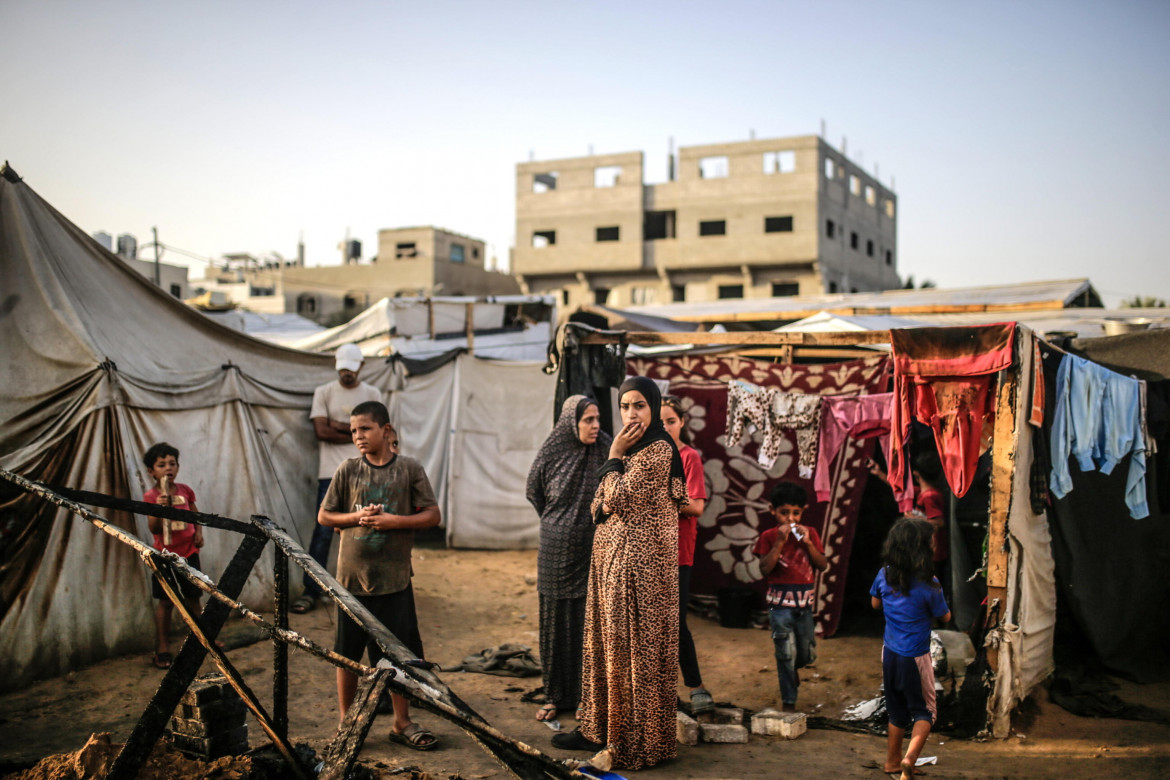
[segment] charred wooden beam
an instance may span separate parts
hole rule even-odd
[[[381,668],[359,679],[353,701],[337,734],[325,751],[322,769],[317,780],[344,780],[351,771],[375,718],[378,702],[387,689],[390,678],[395,674],[394,670]]]
[[[197,639],[189,636],[182,646],[152,699],[110,769],[106,780],[129,780],[136,777],[165,728],[180,699],[195,677],[208,651]],[[228,597],[235,598],[240,594],[252,569],[265,547],[265,539],[255,536],[245,536],[220,580],[219,587]],[[202,634],[214,638],[222,627],[229,614],[229,608],[218,601],[209,601],[198,621]],[[168,566],[174,566],[173,562],[152,550],[150,560]]]
[[[287,739],[288,733],[288,644],[274,637],[273,642],[273,720],[274,726],[281,737]],[[287,555],[277,547],[274,557],[274,623],[279,628],[288,630],[289,571]]]
[[[37,482],[29,481],[33,484],[42,486],[69,500],[82,504],[120,511],[152,516],[185,522],[189,522],[248,535],[257,535],[256,529],[247,523],[213,514],[164,506],[128,499],[109,496],[99,493],[56,486],[50,486]]]

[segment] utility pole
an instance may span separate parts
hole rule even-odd
[[[160,257],[159,252],[159,247],[157,231],[156,225],[152,230],[154,254],[154,282],[157,287],[161,287]]]

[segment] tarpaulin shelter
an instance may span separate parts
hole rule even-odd
[[[265,514],[302,541],[307,541],[315,497],[316,443],[305,417],[314,387],[335,375],[331,358],[283,349],[222,327],[163,292],[124,264],[47,203],[6,166],[0,182],[0,346],[5,369],[0,374],[0,467],[42,482],[140,500],[149,482],[140,457],[153,442],[168,440],[181,451],[180,481],[193,486],[201,510],[237,517]],[[0,496],[0,687],[11,688],[118,653],[143,647],[153,634],[148,578],[136,556],[58,509],[5,488]],[[206,573],[217,578],[236,542],[209,532],[201,558]],[[244,603],[261,606],[271,595],[271,566],[261,565],[243,592]],[[150,539],[144,516],[118,515],[112,520],[141,538]]]
[[[139,500],[151,484],[140,459],[151,443],[167,440],[181,451],[180,481],[193,487],[201,510],[236,517],[264,514],[306,546],[315,520],[317,445],[308,417],[314,387],[336,378],[332,356],[285,349],[225,328],[159,290],[86,235],[6,168],[0,181],[0,325],[0,467],[49,484]],[[454,352],[408,378],[399,363],[368,359],[362,378],[385,392],[406,452],[420,459],[433,481],[453,546],[528,548],[536,544],[539,520],[523,498],[527,470],[547,430],[554,380],[540,372],[540,363],[496,362]],[[148,577],[136,556],[66,513],[10,488],[0,488],[0,688],[13,688],[121,653],[146,648],[153,635]],[[216,580],[234,549],[234,541],[211,530],[200,557],[204,571]],[[264,610],[271,604],[271,566],[260,562],[240,597],[246,605]],[[144,540],[151,539],[144,517],[116,513],[110,520]]]

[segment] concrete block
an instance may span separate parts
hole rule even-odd
[[[744,724],[744,710],[740,708],[721,708],[717,707],[712,714],[712,720],[708,723],[699,723],[700,735],[703,741],[710,742],[733,743],[748,743],[748,731]]]
[[[751,726],[751,732],[758,735],[781,736],[787,739],[794,739],[807,732],[807,716],[803,713],[784,713],[771,708],[760,711],[752,717]]]
[[[206,738],[202,738],[172,733],[171,738],[175,748],[189,755],[194,755],[207,759],[212,759],[227,755],[234,755],[248,751],[247,726],[243,725],[229,732]]]
[[[748,743],[748,729],[741,725],[726,723],[704,723],[699,725],[701,738],[704,742],[715,743]]]
[[[691,745],[697,745],[699,740],[699,724],[693,719],[683,712],[676,712],[676,730],[677,740],[680,744]]]

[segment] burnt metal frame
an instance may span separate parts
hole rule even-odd
[[[356,698],[328,749],[319,778],[344,779],[353,767],[374,717],[378,699],[387,688],[460,727],[502,765],[521,780],[556,780],[587,777],[576,770],[581,761],[559,761],[497,730],[448,688],[425,661],[418,659],[294,540],[266,516],[253,515],[248,523],[207,513],[182,510],[86,491],[48,486],[0,468],[0,476],[26,492],[68,510],[134,550],[159,581],[191,632],[107,774],[108,780],[136,777],[208,653],[285,759],[295,777],[304,779],[313,776],[313,768],[302,766],[288,738],[288,645],[297,647],[359,676]],[[375,668],[347,659],[288,628],[288,560],[302,568],[342,610],[370,634],[386,656]],[[173,553],[158,551],[80,504],[204,525],[242,534],[243,539],[217,585]],[[270,717],[239,673],[214,642],[231,609],[238,612],[274,641],[273,678],[273,713]],[[237,600],[247,579],[269,540],[275,547],[274,622],[269,622]],[[167,571],[187,579],[211,597],[200,616],[192,615],[162,573]]]

